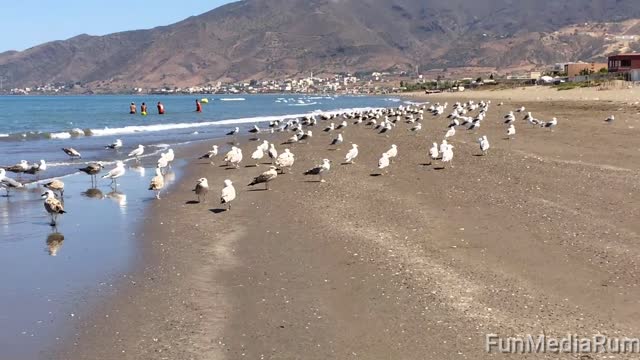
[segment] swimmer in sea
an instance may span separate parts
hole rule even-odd
[[[147,115],[147,107],[146,103],[143,102],[141,105],[141,115]]]
[[[196,112],[202,112],[202,106],[199,100],[196,99],[195,101],[196,103]]]
[[[158,102],[157,105],[158,114],[161,115],[163,115],[165,112],[164,105],[160,102]]]
[[[137,110],[136,106],[134,102],[133,101],[130,105],[130,114],[136,114]]]

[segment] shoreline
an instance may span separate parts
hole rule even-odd
[[[634,107],[566,101],[527,102],[527,107],[544,118],[556,116],[562,121],[553,133],[518,122],[517,138],[503,141],[502,115],[520,104],[508,101],[503,107],[493,106],[481,133],[488,133],[493,144],[490,156],[478,157],[474,134],[455,135],[456,158],[452,167],[438,171],[424,165],[430,142],[440,138],[448,120],[425,115],[423,134],[410,134],[403,123],[387,137],[350,125],[345,131],[345,144],[337,151],[326,150],[332,135],[320,134],[321,121],[310,143],[290,146],[297,159],[292,173],[277,177],[270,191],[252,191],[244,186],[267,167],[226,170],[216,165],[190,160],[181,179],[162,200],[153,202],[144,224],[142,268],[114,300],[95,311],[95,317],[79,327],[79,345],[57,355],[62,359],[120,358],[124,359],[191,358],[197,359],[284,358],[324,359],[329,358],[493,358],[484,352],[484,333],[508,335],[543,331],[550,334],[603,332],[613,336],[631,336],[638,328],[634,300],[639,294],[635,258],[640,256],[634,245],[638,239],[637,208],[638,151],[634,141],[640,130]],[[231,212],[218,212],[217,198],[224,178],[232,179],[239,194]],[[378,155],[395,142],[401,151],[387,176],[374,176]],[[300,174],[325,157],[332,159],[334,168],[323,185]],[[211,188],[206,205],[187,205],[195,179],[207,176]],[[351,141],[360,144],[361,153],[354,165],[339,165]],[[192,159],[209,148],[209,143],[185,148],[184,157]],[[621,121],[609,126],[601,123],[614,110]],[[256,142],[242,143],[245,160]],[[277,134],[267,139],[285,140],[290,134]]]

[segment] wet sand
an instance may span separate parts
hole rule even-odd
[[[493,105],[479,132],[460,130],[452,140],[455,154],[452,166],[439,170],[428,164],[427,150],[433,141],[441,141],[448,119],[426,115],[421,134],[411,134],[403,123],[386,136],[352,124],[344,132],[345,144],[335,151],[327,149],[332,136],[321,133],[322,121],[310,143],[290,146],[297,159],[292,173],[278,177],[267,192],[245,186],[268,165],[229,170],[194,159],[185,168],[184,178],[161,200],[152,203],[140,237],[142,266],[127,279],[116,284],[117,295],[95,308],[92,316],[76,323],[77,337],[51,356],[56,359],[322,359],[333,358],[390,359],[475,359],[496,357],[484,352],[486,333],[508,336],[527,334],[636,336],[640,331],[638,268],[640,158],[638,107],[620,103],[571,101],[517,103],[506,100],[504,106]],[[544,121],[557,116],[560,125],[553,132],[516,121],[517,136],[506,141],[503,114],[522,105]],[[222,212],[217,200],[225,178],[233,180],[239,195],[230,212]],[[326,157],[334,161],[326,184],[300,174]],[[399,155],[385,176],[375,176],[378,157],[393,144],[399,145]],[[189,204],[195,197],[190,191],[198,178],[208,177],[212,190],[205,204]],[[340,165],[351,142],[360,144],[360,154],[354,165]],[[492,144],[488,156],[481,156],[475,139],[487,134]],[[199,144],[181,154],[194,158],[211,145]],[[256,143],[244,144],[245,164]],[[613,112],[619,120],[608,126],[602,121]],[[287,133],[265,139],[287,139]],[[522,358],[545,358],[541,354]]]

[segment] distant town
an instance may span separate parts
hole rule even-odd
[[[0,85],[0,94],[13,95],[98,94],[257,94],[282,93],[320,93],[343,94],[384,94],[411,91],[439,92],[446,91],[462,91],[483,86],[508,87],[534,85],[552,85],[566,88],[590,86],[596,86],[605,81],[617,80],[630,81],[640,81],[640,54],[623,54],[610,56],[607,63],[579,62],[559,63],[540,71],[517,72],[499,75],[493,72],[481,73],[471,70],[455,72],[446,69],[409,72],[403,71],[393,72],[345,73],[322,77],[311,74],[306,77],[266,80],[256,80],[228,83],[219,82],[200,86],[180,87],[165,86],[157,88],[134,87],[113,89],[108,87],[95,88],[81,83],[67,83],[45,84],[33,87],[13,88],[3,90]]]

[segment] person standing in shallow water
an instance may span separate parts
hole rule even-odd
[[[163,115],[165,112],[164,105],[160,102],[158,102],[157,105],[158,114],[161,115]]]
[[[143,102],[141,105],[141,114],[143,115],[147,115],[147,107],[146,103]]]
[[[198,112],[202,112],[202,106],[199,100],[196,99],[195,101],[196,103],[196,110],[194,111]]]
[[[134,102],[133,101],[130,105],[130,114],[136,114],[137,110],[136,106]]]

